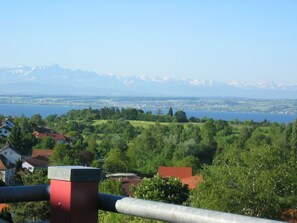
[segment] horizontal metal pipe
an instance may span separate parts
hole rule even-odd
[[[250,222],[259,223],[279,223],[282,221],[277,221],[246,216],[202,209],[194,208],[178,205],[169,204],[161,202],[157,202],[146,200],[132,198],[100,193],[99,196],[99,209],[124,214],[140,217],[170,222],[198,223],[252,223]]]
[[[0,187],[0,203],[9,203],[20,202],[39,201],[44,201],[49,200],[50,195],[49,186],[50,185],[36,185],[32,186],[18,186]]]
[[[100,210],[108,211],[140,217],[170,222],[199,223],[246,223],[250,222],[261,223],[280,223],[280,221],[269,220],[221,212],[207,210],[178,205],[169,204],[161,202],[157,202],[120,196],[109,194],[99,193],[98,200]],[[0,187],[0,203],[28,202],[31,201],[45,201],[49,200],[50,194],[50,187],[47,185],[37,185],[35,186],[24,186]]]

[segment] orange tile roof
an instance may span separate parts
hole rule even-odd
[[[0,154],[0,170],[6,170],[13,167],[13,164],[9,162],[9,161],[4,155]]]
[[[7,168],[1,159],[0,160],[0,170],[6,170]]]
[[[53,152],[53,150],[51,149],[34,149],[32,152],[32,158],[39,158],[44,157],[48,159],[49,159]]]
[[[11,207],[7,204],[3,203],[1,204],[0,205],[0,213],[3,209]]]
[[[53,138],[57,141],[58,140],[62,140],[66,141],[66,137],[64,135],[60,134],[53,134]]]
[[[67,139],[64,135],[55,133],[51,134],[52,133],[45,133],[33,132],[33,134],[37,137],[35,138],[42,139],[49,136],[54,137],[52,138],[56,141],[62,141],[60,140],[66,141]]]
[[[159,166],[158,171],[159,174],[163,177],[175,177],[181,179],[185,178],[193,176],[192,175],[192,168],[190,167],[173,167]]]
[[[295,209],[289,209],[285,211],[281,214],[281,219],[287,222],[293,223],[297,223],[297,210]]]
[[[196,188],[197,185],[203,182],[203,177],[201,176],[192,176],[190,177],[189,177],[181,179],[181,181],[183,184],[187,184],[189,189],[193,189]]]

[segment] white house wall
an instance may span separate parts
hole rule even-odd
[[[22,168],[28,169],[32,174],[34,171],[34,166],[33,166],[27,162],[23,162],[22,164]]]
[[[15,168],[10,168],[12,169],[8,169],[0,171],[0,175],[1,179],[5,184],[10,185],[11,182],[14,175],[15,170],[13,169]]]

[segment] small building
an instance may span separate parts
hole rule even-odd
[[[132,196],[132,191],[130,190],[130,186],[133,185],[137,185],[141,182],[141,178],[135,174],[133,173],[114,173],[112,174],[108,174],[107,173],[106,178],[115,180],[119,180],[121,182],[122,188],[126,196]]]
[[[36,168],[47,168],[49,165],[50,158],[53,152],[53,150],[49,149],[33,149],[32,153],[32,157],[29,157],[23,156],[21,160],[22,162],[22,168],[26,169],[32,173],[34,172]]]
[[[51,156],[53,152],[53,150],[51,149],[33,149],[32,154],[32,158],[38,159],[41,160],[49,161]]]
[[[192,176],[192,167],[173,167],[163,166],[159,166],[158,171],[159,174],[164,178],[171,177],[175,177],[180,179],[190,177]]]
[[[53,139],[54,137],[55,142],[60,143],[66,143],[68,140],[69,139],[65,136],[61,134],[53,134]]]
[[[192,167],[174,167],[160,166],[158,169],[158,174],[160,174],[163,178],[172,177],[179,178],[182,184],[187,184],[189,189],[193,189],[196,188],[197,185],[203,182],[203,177],[201,176],[193,176],[192,171]]]
[[[1,122],[2,126],[6,127],[10,129],[11,129],[15,126],[13,122],[8,118],[5,118],[1,120]]]
[[[0,149],[0,155],[4,155],[9,161],[10,163],[15,164],[16,164],[17,161],[21,159],[21,154],[15,149],[9,146],[5,146],[4,148]]]
[[[41,139],[45,138],[46,137],[52,137],[55,141],[57,143],[66,143],[68,140],[68,138],[64,135],[57,133],[42,133],[35,131],[32,133],[34,134],[36,138]]]
[[[42,160],[30,157],[22,157],[22,168],[26,169],[32,173],[34,172],[36,168],[47,168],[49,165],[49,161]]]
[[[196,188],[197,185],[203,182],[203,177],[201,176],[190,176],[192,177],[182,178],[181,180],[182,184],[187,184],[189,189],[191,190],[192,189]]]
[[[10,128],[7,127],[2,125],[1,127],[0,125],[0,136],[5,137],[7,138],[10,134]]]
[[[106,178],[111,179],[126,179],[137,178],[138,176],[134,173],[114,173],[110,174],[106,174]]]
[[[15,165],[12,164],[4,155],[0,155],[0,178],[6,185],[10,185],[15,172]]]

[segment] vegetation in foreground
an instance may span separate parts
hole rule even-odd
[[[188,194],[189,198],[184,203],[191,206],[222,211],[274,219],[280,219],[284,211],[291,209],[296,209],[297,187],[296,171],[297,151],[297,121],[286,125],[282,124],[265,122],[257,123],[250,121],[239,123],[238,121],[230,122],[220,120],[189,118],[181,111],[174,113],[170,111],[165,115],[155,115],[135,109],[104,108],[99,110],[88,109],[74,110],[62,116],[50,115],[44,119],[39,115],[35,115],[29,118],[23,116],[12,118],[16,125],[8,139],[1,139],[4,144],[6,140],[12,145],[17,148],[24,154],[30,154],[33,148],[52,148],[54,152],[50,162],[55,165],[89,165],[102,168],[106,173],[123,172],[135,172],[142,176],[151,177],[157,172],[158,166],[191,166],[197,174],[202,174],[205,181]],[[50,138],[37,141],[30,133],[42,126],[51,127],[71,137],[71,142],[67,144],[55,144]],[[119,217],[115,214],[105,213],[100,213],[101,222],[129,222],[146,221],[128,217]],[[44,213],[44,209],[37,210],[40,207],[28,207],[28,211],[35,211],[36,215]],[[137,125],[135,121],[151,121],[155,124]],[[93,155],[91,160],[84,157],[84,152],[89,152]],[[144,198],[156,200],[156,197],[144,197],[147,192],[143,191]],[[135,189],[135,196],[140,193],[140,187]],[[119,189],[115,189],[112,193],[121,193]],[[178,203],[175,201],[165,200],[168,202]],[[25,180],[19,182],[26,184]],[[43,219],[41,215],[38,219]],[[126,218],[130,220],[122,220]]]

